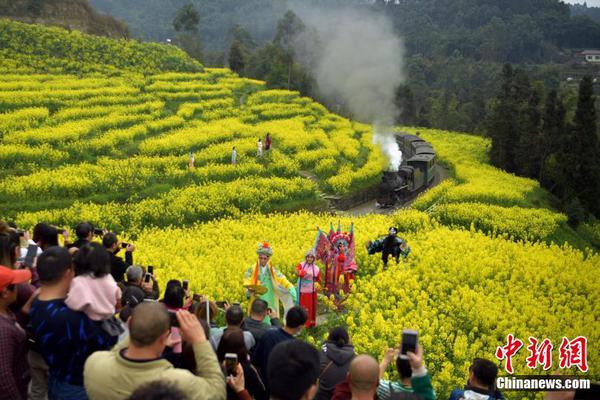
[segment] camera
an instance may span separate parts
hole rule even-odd
[[[129,245],[129,243],[123,242],[121,242],[120,246],[122,249],[126,249]]]

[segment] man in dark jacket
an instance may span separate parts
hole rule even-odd
[[[133,265],[133,258],[132,253],[135,249],[134,244],[126,244],[125,253],[125,260],[124,260],[116,255],[120,251],[121,243],[118,239],[115,233],[109,232],[103,236],[102,241],[104,247],[110,255],[111,265],[111,274],[117,283],[125,280],[124,276],[126,271],[129,266]]]
[[[331,399],[336,385],[342,382],[346,378],[350,364],[355,356],[354,348],[350,341],[349,335],[343,327],[338,327],[331,330],[328,339],[324,344],[319,354],[320,358],[320,365],[319,388],[314,400],[327,400]]]
[[[92,241],[94,237],[95,227],[89,222],[80,222],[75,228],[75,232],[77,240],[67,247],[81,248],[84,245]]]
[[[280,327],[280,322],[278,318],[271,318],[271,326],[264,322],[264,320],[269,313],[268,304],[269,303],[259,298],[252,303],[250,310],[250,315],[244,321],[243,330],[250,332],[253,336],[257,344],[266,331]]]
[[[449,400],[505,400],[500,391],[496,388],[496,379],[498,372],[498,367],[492,362],[486,359],[479,358],[475,358],[472,363],[469,370],[470,374],[466,386],[462,389],[456,389],[452,391]]]
[[[298,305],[288,310],[286,317],[286,324],[283,328],[273,329],[264,333],[255,348],[253,354],[254,363],[258,370],[268,390],[269,386],[267,372],[267,367],[270,354],[274,347],[280,343],[289,340],[294,340],[296,335],[300,333],[308,317],[306,310]]]

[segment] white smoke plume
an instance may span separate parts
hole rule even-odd
[[[391,129],[398,111],[394,101],[396,90],[404,81],[403,65],[405,52],[402,40],[397,36],[390,20],[367,9],[338,9],[332,10],[298,10],[299,15],[309,28],[304,35],[299,36],[295,47],[298,59],[306,62],[316,80],[321,95],[331,101],[342,102],[356,119],[374,125],[374,142],[380,144],[384,153],[389,157],[391,169],[397,170],[401,161],[401,154]]]

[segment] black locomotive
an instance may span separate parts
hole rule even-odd
[[[391,207],[400,202],[404,202],[412,198],[432,184],[435,176],[436,153],[431,144],[427,142],[418,136],[404,133],[396,134],[396,140],[402,152],[402,161],[401,165],[397,171],[384,171],[378,197],[377,202],[380,207]]]

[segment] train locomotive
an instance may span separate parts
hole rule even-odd
[[[435,176],[436,153],[431,144],[427,142],[418,136],[404,133],[399,133],[394,136],[402,153],[402,163],[397,171],[384,171],[377,199],[377,203],[379,207],[393,207],[398,203],[402,203],[414,197],[433,183]]]

